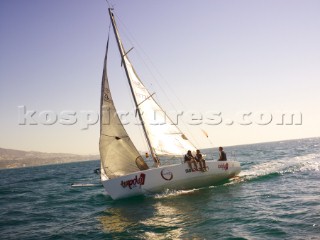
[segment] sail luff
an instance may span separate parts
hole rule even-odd
[[[114,32],[117,42],[119,50],[121,56],[121,60],[124,66],[125,71],[126,75],[128,81],[132,96],[133,97],[137,112],[138,112],[139,119],[141,123],[148,146],[152,156],[155,162],[158,163],[158,159],[154,151],[150,140],[146,129],[144,123],[141,112],[138,105],[137,101],[131,82],[129,74],[127,67],[128,66],[124,63],[125,61],[124,57],[126,57],[127,53],[125,53],[123,45],[119,35],[118,30],[114,17],[114,15],[111,8],[109,8],[109,13]],[[131,51],[131,50],[132,49],[128,50]]]
[[[101,143],[102,139],[101,137],[103,129],[102,127],[103,121],[102,122],[103,112],[103,101],[106,78],[106,72],[107,58],[109,43],[109,35],[108,33],[108,38],[106,48],[104,61],[104,65],[101,84],[100,104],[100,131],[99,148],[100,148]],[[101,176],[106,177],[107,177],[105,171],[104,172],[104,167],[103,160],[101,159],[100,162],[100,172]],[[101,158],[101,151],[100,153],[100,159]],[[110,31],[110,28],[109,29]]]
[[[109,85],[107,73],[107,60],[109,41],[109,37],[108,40],[105,55],[101,89],[100,110],[100,134],[99,147],[101,162],[101,179],[109,179],[129,174],[141,170],[147,169],[148,167],[140,155],[138,151],[132,142],[121,122],[114,105]]]

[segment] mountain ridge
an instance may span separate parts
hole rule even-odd
[[[98,155],[85,155],[66,153],[51,153],[36,151],[30,151],[18,150],[12,149],[0,148],[0,169],[25,167],[36,166],[46,165],[53,164],[57,164],[73,162],[77,162],[93,160],[99,159],[101,157]]]

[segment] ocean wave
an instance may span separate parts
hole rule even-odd
[[[196,193],[194,192],[199,191],[199,189],[185,190],[172,190],[168,189],[166,190],[162,193],[153,195],[154,198],[157,199],[161,199],[165,198],[174,197],[182,195],[186,195]]]
[[[307,171],[320,171],[320,154],[316,154],[309,154],[302,156],[297,156],[292,158],[288,158],[273,160],[266,162],[261,163],[253,166],[250,169],[244,170],[238,175],[241,180],[250,180],[263,177],[263,176],[276,175],[281,175],[281,174],[298,172]]]

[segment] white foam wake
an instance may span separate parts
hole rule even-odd
[[[320,171],[320,154],[307,154],[307,155],[295,157],[293,158],[279,159],[266,162],[256,165],[247,170],[243,170],[238,176],[247,180],[258,177],[274,173],[278,173],[280,174],[297,172],[304,171]]]
[[[197,191],[199,191],[199,189],[185,190],[170,190],[168,189],[162,193],[154,195],[154,198],[159,199],[171,197],[175,197],[177,196],[191,194]]]

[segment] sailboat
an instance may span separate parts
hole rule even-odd
[[[101,181],[108,195],[115,200],[139,195],[160,193],[168,190],[185,190],[209,186],[235,176],[241,171],[240,163],[236,161],[222,161],[206,160],[206,167],[205,171],[200,171],[190,168],[188,164],[184,162],[167,165],[161,165],[160,160],[160,156],[180,156],[182,160],[188,150],[195,151],[195,147],[187,137],[171,120],[142,82],[138,76],[128,56],[129,51],[126,51],[120,37],[112,7],[109,11],[111,23],[121,58],[121,64],[125,72],[137,112],[151,156],[155,163],[153,167],[149,167],[137,149],[120,120],[116,110],[109,85],[107,73],[107,60],[109,44],[109,37],[107,43],[102,80],[100,112],[100,136],[99,147],[101,160],[100,173]],[[163,113],[166,118],[166,124],[153,124],[155,111]]]

